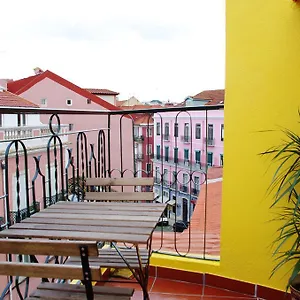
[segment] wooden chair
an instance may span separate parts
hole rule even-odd
[[[123,192],[107,191],[109,189],[104,189],[105,191],[97,192],[86,192],[85,200],[106,201],[137,201],[154,202],[154,192]],[[140,178],[135,177],[131,178],[86,178],[86,186],[92,188],[100,186],[108,188],[120,186],[124,187],[145,186],[153,187],[154,183],[154,177],[144,177]]]
[[[101,281],[101,265],[94,265],[89,263],[89,256],[98,256],[98,248],[96,242],[71,241],[31,240],[0,239],[0,254],[44,255],[67,256],[80,256],[81,264],[56,264],[34,263],[10,262],[4,261],[0,262],[0,275],[13,276],[18,276],[42,278],[67,279],[78,279],[82,281],[84,285],[75,285],[63,283],[58,283],[42,282],[31,294],[28,299],[32,300],[59,299],[77,299],[100,300],[105,299],[126,300],[130,299],[133,294],[134,290],[130,288],[125,288],[98,286],[92,286],[92,281]]]

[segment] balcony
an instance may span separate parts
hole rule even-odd
[[[82,179],[82,186],[78,187],[72,192],[65,183],[74,178],[75,186],[78,178],[90,176],[105,177],[119,177],[129,172],[137,176],[141,170],[134,170],[132,158],[132,152],[134,148],[133,141],[127,138],[125,130],[121,142],[122,148],[114,138],[114,130],[119,133],[119,128],[113,128],[109,130],[101,129],[83,129],[78,132],[71,132],[50,136],[48,140],[56,138],[56,142],[45,147],[41,157],[37,154],[34,159],[30,156],[26,157],[34,163],[32,170],[37,171],[37,178],[35,178],[35,172],[31,172],[28,177],[29,199],[31,207],[35,196],[37,201],[47,206],[57,201],[71,199],[74,195],[77,202],[83,199],[86,188]],[[221,220],[219,213],[221,200],[215,196],[212,186],[220,188],[222,183],[218,182],[209,185],[206,181],[200,184],[207,187],[207,194],[199,194],[198,203],[190,201],[190,196],[198,196],[199,190],[194,188],[189,191],[190,183],[184,185],[180,179],[170,183],[169,178],[164,178],[163,183],[169,191],[179,186],[181,191],[186,194],[185,199],[187,208],[195,206],[194,212],[188,212],[189,228],[182,233],[172,232],[172,228],[157,228],[153,234],[154,253],[151,263],[150,274],[154,275],[149,281],[153,283],[152,288],[153,293],[165,293],[169,291],[166,282],[172,286],[172,296],[177,293],[177,284],[171,280],[179,277],[183,281],[193,277],[193,283],[181,284],[187,289],[194,288],[201,291],[199,297],[204,294],[229,296],[237,294],[217,290],[203,284],[203,274],[189,272],[195,265],[201,269],[203,259],[209,259],[207,270],[212,273],[218,270],[218,263],[220,252],[220,235],[219,228]],[[189,160],[179,159],[175,163],[173,158],[168,157],[168,165],[173,164],[181,165],[186,168],[188,174],[192,176],[193,168],[201,169],[201,163],[190,163]],[[177,197],[173,206],[177,210],[182,210],[177,215],[168,209],[168,214],[173,214],[173,218],[181,219],[185,202]],[[8,168],[13,168],[15,174],[17,167],[26,173],[25,165],[21,168],[15,157],[7,152]],[[180,257],[179,262],[181,271],[162,269],[159,265],[162,260],[166,266],[173,266],[172,258],[176,256]],[[10,201],[14,201],[14,196],[16,192],[15,185],[9,182]],[[18,193],[20,197],[24,197],[24,177],[16,179],[22,188]],[[68,151],[64,151],[64,144],[59,142],[65,135],[69,137]],[[153,274],[164,274],[165,270],[171,274],[176,274],[176,276],[169,275],[167,280]],[[7,226],[6,213],[0,227]],[[46,151],[50,151],[49,163],[43,158],[47,157]],[[156,176],[154,180],[159,184],[161,176]],[[26,142],[30,137],[22,136],[21,140]],[[24,152],[17,150],[18,155],[24,157]],[[160,161],[165,165],[165,157],[160,157]],[[207,206],[206,215],[203,209],[206,200]],[[140,300],[140,294],[138,290],[135,297]],[[206,280],[213,280],[206,273]],[[118,112],[112,112],[111,117],[115,116]],[[140,159],[143,154],[134,157]],[[45,138],[36,136],[37,140]],[[48,192],[43,195],[43,189]],[[198,220],[203,220],[200,226]],[[202,223],[206,220],[206,227]],[[45,183],[41,180],[46,177]],[[106,147],[102,146],[107,142]],[[61,157],[60,153],[65,153]],[[160,284],[164,288],[159,288]],[[163,300],[165,295],[161,295]]]
[[[180,191],[185,192],[183,193],[188,193],[188,191],[189,189],[187,185],[180,185]]]
[[[204,143],[208,144],[206,145],[211,147],[215,146],[215,139],[213,138],[204,138]]]
[[[170,141],[170,135],[168,134],[163,134],[163,140],[166,141]]]
[[[195,196],[198,196],[200,191],[199,188],[192,188],[192,193],[191,194]]]
[[[184,143],[190,143],[191,141],[191,136],[189,135],[185,135],[181,136],[181,141]]]
[[[144,159],[144,154],[140,153],[139,154],[135,154],[135,159],[136,161],[140,161]]]
[[[194,171],[198,171],[202,170],[205,166],[207,164],[202,163],[198,161],[194,161],[190,162],[190,160],[186,159],[175,159],[172,157],[167,157],[167,161],[165,156],[158,156],[156,155],[154,159],[154,162],[159,165],[162,160],[164,164],[166,164],[174,166],[176,165],[184,169],[190,169],[190,168]]]
[[[140,143],[142,143],[144,140],[144,136],[143,135],[137,136],[139,135],[134,135],[134,141]]]

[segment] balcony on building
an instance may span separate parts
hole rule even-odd
[[[144,159],[144,154],[140,153],[136,153],[135,156],[135,160],[139,161]]]
[[[163,140],[167,142],[170,141],[170,135],[168,134],[163,134]]]
[[[191,141],[191,136],[189,135],[182,135],[181,137],[181,141],[184,143],[190,143]]]
[[[215,139],[213,138],[204,138],[204,144],[207,144],[207,146],[211,146],[211,147],[215,146]]]
[[[144,136],[142,135],[134,135],[134,141],[140,143],[142,143],[144,140]]]

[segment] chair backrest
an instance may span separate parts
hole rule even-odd
[[[86,200],[111,201],[154,201],[154,192],[113,192],[103,191],[101,192],[87,192],[85,196]],[[153,187],[154,183],[154,177],[144,177],[140,178],[135,177],[131,178],[86,178],[86,186],[100,186],[105,187],[126,186],[148,186]]]
[[[69,256],[81,256],[82,250],[90,256],[98,256],[97,242],[70,241],[34,240],[22,239],[24,240],[0,239],[0,254],[40,255]],[[74,278],[84,280],[83,273],[83,267],[79,265],[75,266],[59,264],[29,263],[15,262],[0,262],[0,275],[22,276],[26,277],[49,278],[71,279]],[[101,280],[100,266],[94,267],[89,266],[91,274],[92,280]]]

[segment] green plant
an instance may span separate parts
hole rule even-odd
[[[280,211],[276,220],[280,221],[281,224],[278,230],[278,236],[274,242],[274,250],[273,254],[276,258],[277,263],[272,271],[271,276],[280,268],[288,262],[293,262],[294,267],[288,282],[287,289],[300,272],[300,196],[297,190],[299,190],[300,176],[300,137],[294,132],[287,129],[282,130],[285,137],[285,140],[278,146],[272,148],[260,154],[270,156],[271,156],[274,163],[279,164],[275,172],[268,190],[269,193],[273,195],[273,202],[271,207],[279,207]]]

